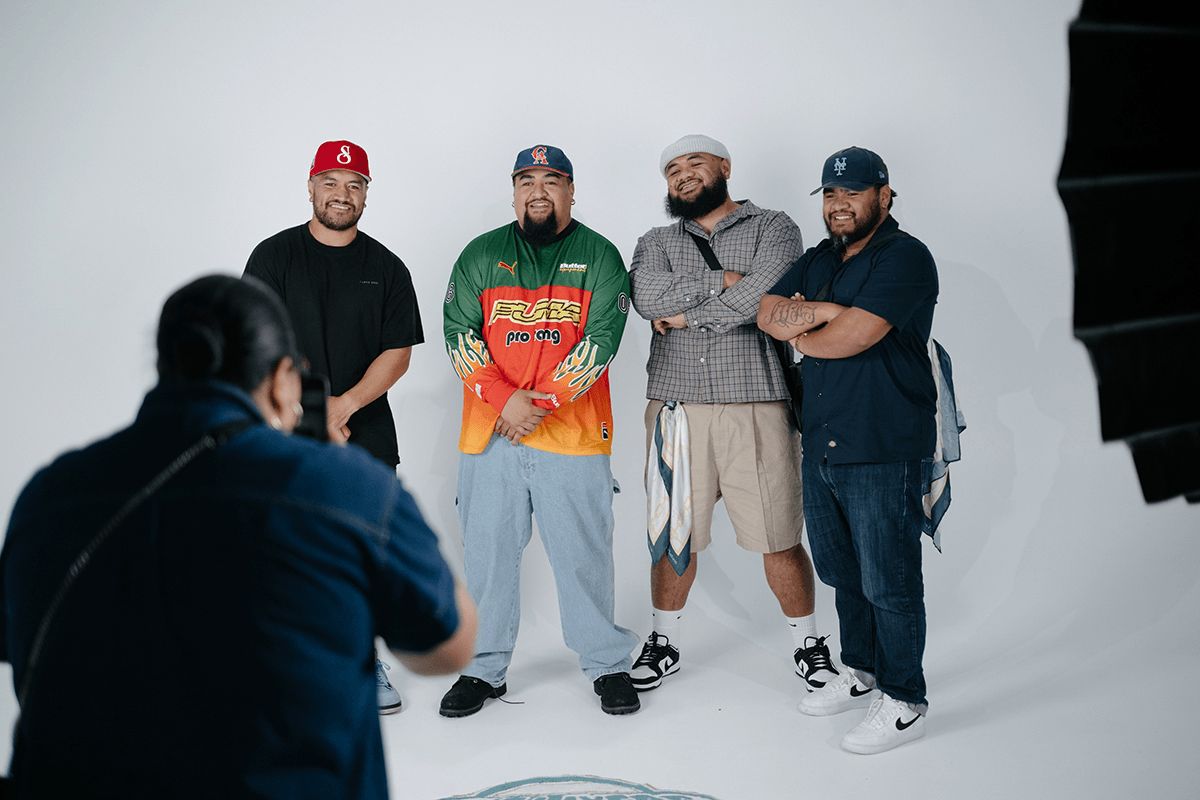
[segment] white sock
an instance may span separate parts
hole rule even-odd
[[[680,623],[683,613],[683,609],[669,611],[652,607],[652,630],[656,633],[667,638],[668,642],[677,646],[677,638],[680,628]]]
[[[809,615],[800,617],[785,617],[791,631],[794,641],[796,649],[800,649],[805,648],[805,641],[807,637],[817,638],[815,622],[815,613]]]

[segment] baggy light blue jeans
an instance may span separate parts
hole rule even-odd
[[[896,699],[923,707],[927,702],[922,662],[926,635],[926,616],[923,596],[922,551],[923,493],[930,477],[931,460],[890,463],[827,464],[816,458],[805,458],[802,464],[805,513],[814,567],[821,581],[834,588],[842,648],[841,659],[846,666],[874,675],[881,691]]]
[[[614,624],[614,565],[612,551],[613,518],[612,511],[613,483],[609,455],[563,455],[512,444],[496,434],[481,454],[461,454],[458,481],[458,508],[464,544],[464,562],[467,587],[478,607],[479,623],[474,657],[462,673],[497,686],[503,683],[516,641],[520,619],[520,568],[523,551],[531,539],[534,516],[554,575],[565,644],[579,654],[579,666],[590,680],[630,669],[638,635]]]

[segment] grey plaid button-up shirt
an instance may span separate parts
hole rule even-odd
[[[638,240],[629,272],[635,310],[648,321],[684,313],[688,328],[652,334],[648,371],[647,398],[702,403],[764,402],[787,399],[787,393],[778,359],[768,338],[757,329],[756,318],[760,298],[783,276],[803,252],[800,230],[786,213],[760,209],[745,199],[739,208],[718,222],[708,240],[723,269],[746,276],[729,289],[723,289],[723,271],[711,270],[687,230],[705,237],[706,233],[695,221],[687,220],[651,230]]]

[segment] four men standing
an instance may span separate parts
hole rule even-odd
[[[723,143],[691,134],[665,148],[659,165],[667,183],[666,209],[678,222],[648,231],[638,242],[628,274],[614,245],[571,217],[573,165],[559,148],[540,144],[519,153],[512,174],[516,221],[474,239],[455,262],[444,301],[444,334],[451,361],[464,384],[458,498],[467,585],[480,610],[474,658],[440,703],[442,716],[466,717],[502,695],[520,620],[519,567],[535,518],[556,579],[564,635],[608,714],[628,714],[640,708],[637,692],[653,689],[679,668],[678,630],[717,499],[723,499],[741,548],[763,554],[765,576],[794,634],[794,663],[808,690],[799,710],[817,716],[870,706],[866,719],[842,740],[855,753],[881,752],[923,735],[926,700],[922,668],[925,628],[921,566],[922,501],[934,447],[934,385],[926,351],[937,294],[937,270],[925,245],[900,230],[889,212],[893,195],[883,161],[870,151],[850,147],[826,160],[821,188],[829,239],[803,253],[799,229],[786,214],[731,200],[727,187],[732,162]],[[279,292],[291,312],[311,367],[331,379],[328,422],[331,440],[358,442],[391,467],[397,463],[396,436],[385,392],[406,371],[412,346],[424,339],[411,281],[403,262],[357,229],[370,177],[365,152],[350,142],[323,143],[309,173],[313,220],[260,243],[245,269]],[[635,664],[630,657],[637,636],[615,624],[611,451],[613,424],[607,371],[622,336],[632,290],[634,308],[652,324],[646,411],[653,628]],[[804,355],[803,465],[798,432],[789,422],[783,370],[766,332]],[[813,563],[822,580],[835,588],[844,666],[839,672],[814,624]],[[807,517],[813,562],[800,542]]]

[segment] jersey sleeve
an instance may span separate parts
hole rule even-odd
[[[473,257],[474,245],[469,245],[453,267],[443,309],[443,331],[449,357],[457,373],[467,388],[488,404],[499,414],[517,388],[506,380],[493,360],[483,335],[484,320],[481,299],[483,289],[478,278],[480,271],[477,258]]]
[[[535,387],[539,391],[551,394],[553,399],[534,401],[541,407],[552,409],[566,402],[573,402],[586,393],[603,375],[617,352],[625,327],[630,301],[630,277],[616,248],[607,242],[597,265],[598,279],[591,289],[587,315],[581,339],[566,355],[549,376]]]

